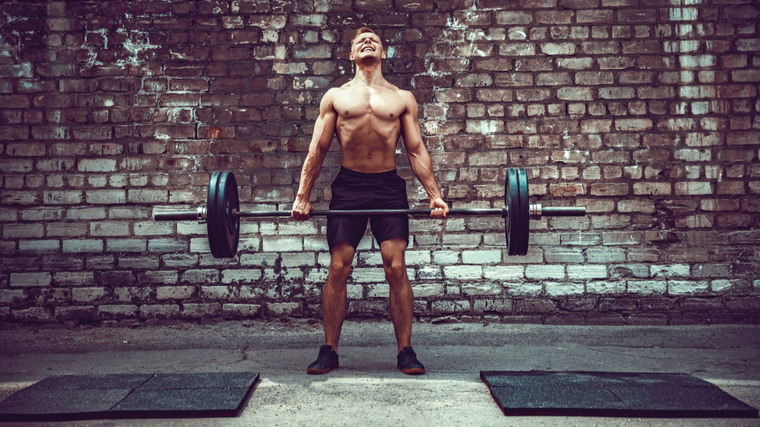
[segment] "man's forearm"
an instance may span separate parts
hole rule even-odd
[[[426,150],[423,152],[414,154],[410,156],[410,163],[412,170],[425,189],[430,199],[442,199],[441,191],[436,182],[432,166],[432,161]]]
[[[316,151],[310,151],[305,161],[302,169],[298,191],[296,195],[297,198],[304,198],[308,200],[311,192],[321,171],[323,161],[326,154],[320,152],[319,148],[316,148]]]

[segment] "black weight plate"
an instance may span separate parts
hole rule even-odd
[[[228,226],[227,231],[229,238],[227,257],[233,257],[236,255],[238,247],[240,230],[240,219],[234,214],[240,210],[239,203],[239,195],[235,177],[231,172],[227,172],[224,186],[225,190],[225,203],[227,207]]]
[[[505,220],[506,241],[507,243],[508,255],[512,256],[516,255],[516,243],[518,238],[517,234],[519,233],[516,218],[519,210],[517,205],[519,190],[517,183],[517,172],[515,168],[508,168],[507,171],[506,183],[505,200],[508,214]]]
[[[527,181],[527,175],[525,169],[512,168],[507,169],[507,178],[505,196],[508,215],[505,222],[506,236],[508,255],[512,256],[519,255],[526,255],[528,247],[529,227],[529,207]]]
[[[218,172],[217,184],[213,202],[209,203],[209,212],[207,216],[211,254],[216,258],[231,258],[235,256],[240,238],[240,219],[232,213],[240,209],[240,203],[238,198],[237,183],[233,174],[229,172]],[[211,213],[213,206],[213,215]]]
[[[211,252],[214,257],[220,257],[221,250],[219,249],[220,245],[220,236],[217,230],[219,221],[218,216],[218,209],[217,204],[219,203],[218,192],[219,172],[213,172],[210,179],[207,194],[207,205],[206,220],[209,245]]]
[[[519,223],[519,228],[521,232],[520,237],[517,242],[518,246],[517,249],[518,255],[526,255],[528,251],[530,228],[530,215],[529,192],[527,180],[527,173],[525,169],[518,169],[518,174],[519,202],[520,216],[518,217]]]

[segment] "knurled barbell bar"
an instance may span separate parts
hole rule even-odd
[[[209,243],[212,255],[217,258],[231,258],[236,254],[239,240],[240,218],[247,217],[291,217],[291,211],[240,211],[237,185],[233,173],[225,172],[213,172],[208,187],[206,207],[199,207],[194,211],[156,211],[153,218],[157,221],[193,220],[207,224]],[[505,189],[505,206],[500,209],[450,209],[449,215],[460,215],[479,216],[498,215],[505,218],[506,241],[509,255],[526,255],[528,248],[530,219],[539,219],[543,216],[585,216],[585,207],[544,207],[540,204],[529,204],[527,177],[526,169],[508,168]],[[310,216],[343,215],[393,215],[397,214],[420,215],[430,215],[431,209],[386,209],[382,210],[312,210]]]

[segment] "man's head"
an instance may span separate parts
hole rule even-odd
[[[362,27],[357,30],[353,39],[352,39],[350,59],[351,61],[355,61],[366,58],[376,58],[381,60],[386,58],[386,54],[383,48],[382,42],[379,36],[371,29],[367,27]]]

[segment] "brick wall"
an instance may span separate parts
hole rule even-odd
[[[351,77],[347,43],[357,25],[371,25],[381,34],[389,54],[384,69],[389,81],[413,91],[420,105],[420,121],[445,197],[457,207],[502,207],[506,167],[517,166],[528,169],[532,199],[548,206],[586,206],[588,217],[533,220],[530,251],[526,257],[507,257],[501,218],[414,219],[407,261],[416,295],[416,313],[424,322],[445,320],[601,324],[760,323],[760,9],[757,0],[434,0],[86,1],[7,1],[0,4],[0,228],[0,318],[9,321],[130,322],[166,318],[319,317],[320,293],[328,262],[323,218],[303,223],[270,219],[243,221],[239,256],[228,261],[211,258],[203,224],[153,222],[153,209],[204,204],[210,171],[233,170],[245,209],[289,209],[322,94]],[[388,290],[374,242],[367,236],[360,246],[348,290],[351,317],[385,316]],[[312,200],[323,209],[330,200],[329,185],[341,163],[336,145],[326,160]],[[401,152],[398,165],[414,205],[426,199]]]

